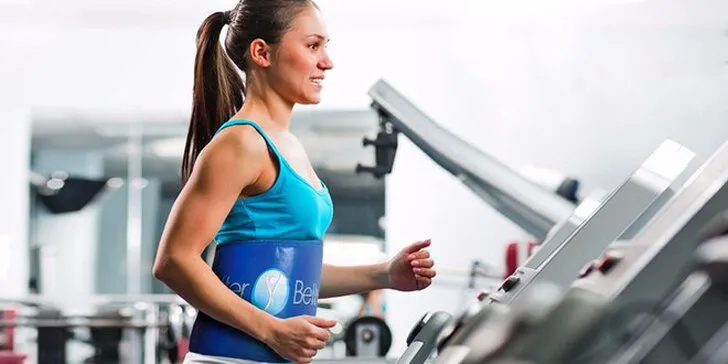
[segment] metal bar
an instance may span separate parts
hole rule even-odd
[[[133,294],[131,295],[104,295],[82,296],[66,297],[61,301],[56,297],[33,296],[13,297],[0,297],[0,304],[42,305],[47,305],[52,306],[59,303],[65,304],[77,302],[85,304],[101,305],[114,304],[145,303],[162,303],[186,305],[186,301],[177,295],[171,294]]]
[[[141,294],[142,230],[142,176],[142,123],[133,121],[129,126],[129,148],[127,178],[128,182],[127,187],[127,234],[126,257],[126,294]],[[142,363],[144,358],[142,333],[136,330],[129,330],[129,354],[132,362]]]
[[[378,111],[386,113],[395,129],[406,136],[429,157],[443,168],[458,178],[479,197],[507,218],[539,240],[543,240],[551,229],[558,223],[565,220],[571,215],[574,205],[565,199],[528,180],[480,149],[473,146],[439,125],[386,82],[380,79],[368,92]]]
[[[141,247],[142,243],[141,228],[141,212],[142,197],[141,192],[142,186],[141,182],[142,178],[142,156],[141,152],[142,144],[142,125],[138,122],[130,124],[129,139],[128,173],[127,196],[127,227],[126,272],[126,293],[131,294],[141,294]]]
[[[157,355],[156,349],[159,336],[159,326],[155,325],[152,325],[146,329],[143,334],[144,338],[143,341],[144,363],[149,364],[153,364],[157,363]],[[159,306],[153,305],[145,312],[144,321],[150,324],[152,324],[159,321]]]
[[[0,328],[11,327],[100,327],[138,328],[154,328],[167,326],[170,322],[160,321],[151,321],[143,319],[123,320],[99,319],[88,320],[68,319],[34,319],[30,320],[24,319],[15,319],[13,320],[0,320]]]

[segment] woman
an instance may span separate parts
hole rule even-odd
[[[183,188],[171,211],[160,242],[153,273],[199,311],[190,340],[190,353],[184,362],[309,362],[330,337],[329,330],[336,322],[315,317],[317,299],[358,293],[387,288],[405,291],[421,290],[429,286],[436,273],[428,251],[429,241],[416,242],[383,264],[348,267],[323,265],[321,241],[331,221],[333,208],[327,188],[317,177],[301,144],[288,130],[294,104],[315,104],[319,103],[324,73],[334,67],[326,49],[328,35],[317,6],[308,0],[245,0],[232,11],[214,13],[204,21],[198,32],[195,66],[192,114],[182,166]],[[217,243],[215,260],[211,268],[199,256],[212,239]],[[218,41],[224,25],[229,26],[223,48]]]

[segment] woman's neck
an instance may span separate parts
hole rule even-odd
[[[254,121],[270,131],[288,131],[290,126],[290,121],[293,107],[292,103],[287,102],[283,99],[273,90],[269,88],[265,89],[261,92],[254,87],[249,88],[242,107],[235,115],[234,118],[248,119]]]

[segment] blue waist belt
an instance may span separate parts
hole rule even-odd
[[[322,262],[322,244],[321,240],[305,241],[295,241],[258,240],[252,241],[226,243],[217,247],[212,269],[225,285],[245,300],[274,316],[284,318],[305,315],[315,316],[320,285]],[[264,344],[243,332],[219,322],[199,311],[190,338],[190,351],[198,354],[228,357],[264,362],[285,362],[285,360]]]

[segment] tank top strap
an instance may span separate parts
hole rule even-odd
[[[258,124],[250,120],[242,119],[232,119],[222,124],[218,129],[215,134],[216,135],[226,128],[231,126],[242,125],[248,125],[254,127],[259,134],[263,137],[269,147],[276,155],[279,161],[283,161],[282,155],[280,153],[270,137],[267,134]]]

